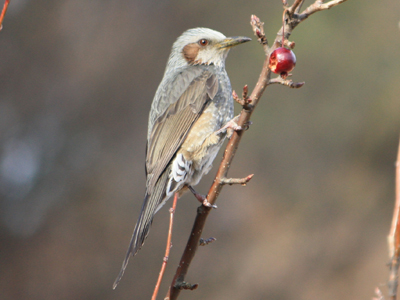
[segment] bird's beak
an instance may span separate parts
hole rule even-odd
[[[251,39],[247,37],[239,36],[237,37],[228,37],[223,40],[216,45],[218,49],[229,48],[233,47],[240,44],[250,41],[251,41]]]

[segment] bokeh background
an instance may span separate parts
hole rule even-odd
[[[44,1],[12,0],[0,36],[0,299],[150,299],[164,254],[169,214],[168,205],[157,214],[147,242],[130,264],[117,290],[110,289],[118,273],[141,206],[145,188],[144,162],[148,113],[153,96],[162,76],[172,43],[186,29],[201,26],[213,28],[227,35],[245,35],[253,37],[249,21],[252,13],[264,20],[268,38],[272,41],[281,24],[282,10],[281,1],[218,1],[148,0],[82,1],[74,0]],[[350,0],[336,8],[313,15],[293,32],[292,38],[296,43],[297,66],[292,79],[307,82],[303,88],[295,90],[280,86],[269,86],[252,118],[254,123],[244,137],[229,174],[234,177],[256,174],[248,186],[225,187],[218,201],[219,209],[211,212],[203,237],[216,236],[217,242],[199,249],[186,280],[200,284],[199,290],[181,293],[181,299],[371,299],[377,285],[386,293],[388,252],[386,242],[394,201],[394,165],[399,137],[400,119],[399,93],[400,3],[394,0],[376,1]],[[262,48],[254,41],[235,48],[227,58],[227,69],[234,89],[240,92],[244,84],[254,87],[264,58]],[[198,204],[191,195],[185,195],[179,202],[175,219],[172,251],[159,298],[163,299],[189,234]],[[216,171],[215,167],[196,189],[207,192]]]

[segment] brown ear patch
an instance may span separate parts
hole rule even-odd
[[[187,45],[183,48],[182,53],[184,57],[188,62],[189,63],[195,63],[196,58],[198,54],[200,47],[197,43],[192,43]]]

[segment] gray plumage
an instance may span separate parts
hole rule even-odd
[[[202,176],[208,172],[215,157],[226,136],[226,130],[218,131],[226,123],[233,118],[233,106],[232,91],[229,79],[225,69],[225,59],[231,47],[250,40],[249,38],[241,37],[226,38],[222,33],[206,28],[195,28],[184,32],[173,45],[164,75],[153,100],[149,116],[146,155],[146,192],[140,215],[134,230],[128,250],[120,272],[114,284],[114,289],[121,279],[130,257],[136,254],[143,244],[148,234],[154,215],[175,192],[181,192],[185,186],[194,186],[199,182]]]

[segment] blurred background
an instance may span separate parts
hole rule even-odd
[[[282,1],[222,1],[145,0],[85,1],[71,0],[47,1],[12,0],[0,36],[0,298],[4,300],[35,299],[150,299],[164,255],[169,215],[168,204],[156,215],[149,238],[139,254],[131,260],[121,284],[113,292],[112,284],[119,271],[141,206],[145,188],[144,164],[148,113],[154,93],[162,77],[172,43],[186,29],[201,26],[216,29],[228,36],[241,35],[252,37],[254,41],[233,49],[226,62],[233,88],[240,92],[244,84],[254,87],[263,63],[263,50],[252,35],[249,16],[254,13],[264,21],[267,37],[272,41],[281,25]],[[303,88],[296,90],[277,85],[268,87],[252,119],[254,123],[244,136],[230,172],[232,178],[256,174],[247,187],[235,186],[224,188],[205,228],[204,238],[217,237],[216,243],[199,249],[186,280],[200,284],[198,291],[182,292],[180,299],[371,299],[377,285],[386,293],[388,253],[386,239],[390,226],[394,201],[394,167],[399,139],[400,117],[399,93],[400,3],[392,0],[378,1],[349,1],[332,9],[315,14],[297,28],[291,38],[296,44],[297,65],[292,80],[307,82]],[[199,204],[192,196],[186,195],[178,202],[170,260],[159,297],[163,299],[188,237]],[[215,167],[196,189],[204,193],[208,190],[216,171]]]

